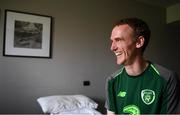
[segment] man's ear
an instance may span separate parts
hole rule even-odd
[[[144,44],[145,40],[143,36],[139,36],[136,40],[136,48],[141,48]]]

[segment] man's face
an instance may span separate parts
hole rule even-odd
[[[123,25],[115,26],[112,31],[111,38],[110,38],[112,42],[111,47],[111,49],[115,54],[117,58],[117,64],[119,65],[121,64],[126,65],[131,64],[134,60],[134,59],[136,52],[136,44],[134,39],[133,30],[131,27],[126,24]]]

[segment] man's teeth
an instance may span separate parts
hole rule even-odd
[[[122,54],[123,53],[117,52],[114,54],[117,56]]]

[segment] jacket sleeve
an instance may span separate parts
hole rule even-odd
[[[165,91],[163,96],[163,100],[161,113],[164,113],[165,110],[167,114],[175,114],[177,110],[176,111],[179,99],[178,95],[179,89],[179,85],[178,87],[179,83],[178,85],[179,80],[178,79],[178,75],[174,72],[172,72],[168,75],[170,75],[167,81],[167,83]],[[163,106],[163,105],[167,105],[168,106]]]

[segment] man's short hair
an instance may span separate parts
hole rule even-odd
[[[115,26],[117,26],[127,24],[134,30],[134,34],[137,39],[139,36],[143,36],[145,40],[144,45],[142,47],[142,53],[144,52],[149,42],[150,37],[151,33],[151,32],[147,24],[147,23],[140,19],[136,18],[126,18],[122,19],[115,24]]]

